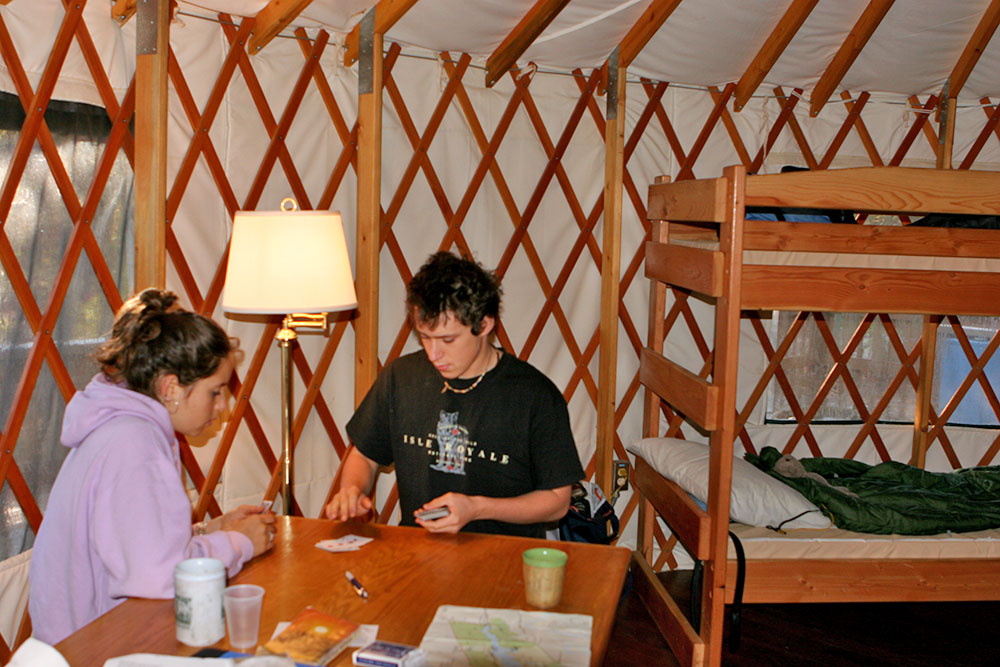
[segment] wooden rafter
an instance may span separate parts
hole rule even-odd
[[[652,37],[669,17],[682,0],[654,0],[647,8],[619,44],[619,65],[625,69],[629,66]]]
[[[310,4],[313,0],[269,0],[268,4],[255,15],[255,27],[247,49],[249,54],[253,55],[259,52]]]
[[[382,35],[390,29],[412,6],[416,4],[417,0],[380,0],[374,7],[374,30],[376,34]],[[360,22],[350,32],[345,42],[345,52],[344,59],[345,65],[349,66],[358,60]]]
[[[744,74],[736,85],[734,97],[734,108],[737,112],[742,109],[761,83],[816,5],[819,0],[794,0],[757,54]]]
[[[957,98],[960,92],[1000,23],[1000,0],[992,0],[985,11],[977,27],[952,71],[949,79],[948,94],[949,98]]]
[[[810,97],[810,116],[817,116],[858,56],[893,4],[895,0],[871,0],[817,83]]]
[[[486,86],[491,87],[512,67],[517,60],[568,3],[570,0],[537,0],[533,6],[488,58],[486,65]]]
[[[114,20],[121,24],[126,23],[136,12],[137,0],[115,0],[111,10],[111,15]],[[7,5],[8,0],[2,2]]]
[[[137,4],[138,0],[114,0],[111,10],[111,15],[114,20],[122,25],[128,22],[137,11]],[[169,7],[170,17],[173,18],[177,10],[177,0],[169,0]],[[0,4],[7,4],[12,0],[0,0]]]

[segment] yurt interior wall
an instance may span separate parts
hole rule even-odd
[[[638,358],[647,330],[648,282],[643,275],[646,187],[657,177],[711,177],[732,163],[765,174],[789,165],[816,169],[876,165],[995,169],[1000,165],[998,61],[987,46],[997,24],[997,2],[778,2],[670,1],[472,2],[466,0],[381,1],[375,11],[409,10],[384,34],[380,201],[377,304],[361,300],[358,313],[336,314],[327,334],[302,333],[294,357],[295,495],[304,516],[318,516],[347,443],[343,428],[355,408],[358,317],[377,315],[378,365],[416,348],[402,309],[404,285],[430,253],[443,248],[468,253],[501,275],[505,299],[498,339],[504,348],[539,367],[563,390],[585,471],[606,485],[611,459],[629,460],[623,445],[642,435]],[[12,0],[0,3],[3,109],[0,209],[0,466],[3,548],[0,570],[2,651],[14,644],[24,614],[27,556],[63,452],[58,437],[63,407],[95,371],[90,354],[120,305],[142,282],[135,246],[136,193],[146,186],[134,110],[148,103],[137,91],[137,24],[144,10],[121,21],[114,15],[135,2]],[[280,434],[279,353],[273,339],[278,323],[228,318],[219,306],[233,213],[241,209],[274,210],[289,195],[304,209],[339,210],[353,254],[359,231],[359,163],[369,165],[358,130],[359,66],[344,64],[349,36],[373,1],[285,3],[305,7],[261,51],[249,54],[255,16],[268,2],[171,2],[165,176],[165,283],[187,306],[214,317],[240,340],[246,355],[233,384],[228,419],[199,441],[181,443],[195,515],[212,514],[277,492]],[[555,16],[494,86],[485,86],[487,59],[527,14],[540,7]],[[817,113],[809,113],[816,84],[862,17],[883,10],[873,34]],[[992,462],[992,438],[956,426],[950,441],[962,466]],[[615,502],[624,527],[619,543],[634,547],[634,503],[627,489]],[[913,425],[879,427],[888,447],[905,460]],[[756,447],[784,437],[762,412],[750,421]],[[391,473],[378,483],[377,504],[384,520],[395,521]],[[841,454],[837,425],[812,429],[824,454]],[[698,368],[710,326],[679,344]],[[953,105],[942,104],[942,88],[956,71],[966,76]],[[950,469],[955,463],[938,448],[928,452],[928,467]],[[768,44],[781,56],[754,77]],[[795,23],[794,39],[779,48],[775,34]],[[694,301],[686,312],[694,331],[704,315]],[[878,452],[866,443],[855,456],[875,462]],[[760,351],[745,355],[743,364],[767,363]],[[998,406],[988,381],[978,386]],[[644,22],[663,26],[643,36]]]

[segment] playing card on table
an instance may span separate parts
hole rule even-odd
[[[322,540],[316,543],[316,547],[332,552],[356,551],[373,539],[369,537],[363,537],[355,535],[346,535],[339,538],[333,539]]]

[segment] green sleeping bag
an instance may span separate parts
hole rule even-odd
[[[820,508],[839,528],[859,532],[885,534],[925,535],[952,532],[968,532],[1000,527],[1000,466],[966,468],[949,473],[936,473],[898,462],[886,462],[874,466],[848,459],[820,457],[796,460],[782,455],[774,447],[764,447],[758,456],[746,454],[746,460],[797,490]],[[775,467],[786,472],[800,463],[796,476],[786,476],[776,471]]]

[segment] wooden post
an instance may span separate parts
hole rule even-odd
[[[925,315],[923,321],[918,381],[916,389],[913,439],[910,465],[923,468],[926,462],[926,452],[929,445],[928,438],[931,401],[938,329],[942,318],[935,315]],[[941,97],[938,140],[937,169],[951,169],[955,123],[956,99],[950,95],[950,79],[945,82]]]
[[[924,468],[926,459],[926,452],[929,444],[927,440],[929,430],[930,408],[930,403],[933,387],[933,372],[935,361],[937,334],[942,317],[935,315],[925,315],[923,325],[921,340],[921,350],[918,377],[918,383],[916,388],[913,444],[910,464],[917,467]]]
[[[167,68],[169,49],[169,0],[138,0],[136,29],[135,192],[134,236],[135,250],[134,276],[136,289],[165,286],[166,266],[165,238],[167,130]]]
[[[358,90],[359,102],[358,115],[356,259],[356,289],[359,305],[355,328],[355,406],[359,404],[375,380],[378,370],[378,334],[379,266],[381,214],[380,191],[381,169],[382,113],[383,35],[375,30],[375,7],[371,7],[362,19],[359,27]]]
[[[597,419],[596,466],[596,480],[607,498],[612,498],[614,491],[613,467],[615,431],[616,383],[618,332],[618,317],[620,293],[621,229],[624,158],[625,90],[626,68],[619,65],[619,50],[617,46],[609,58],[607,66],[608,77],[605,146],[604,222],[602,262],[602,285]]]

